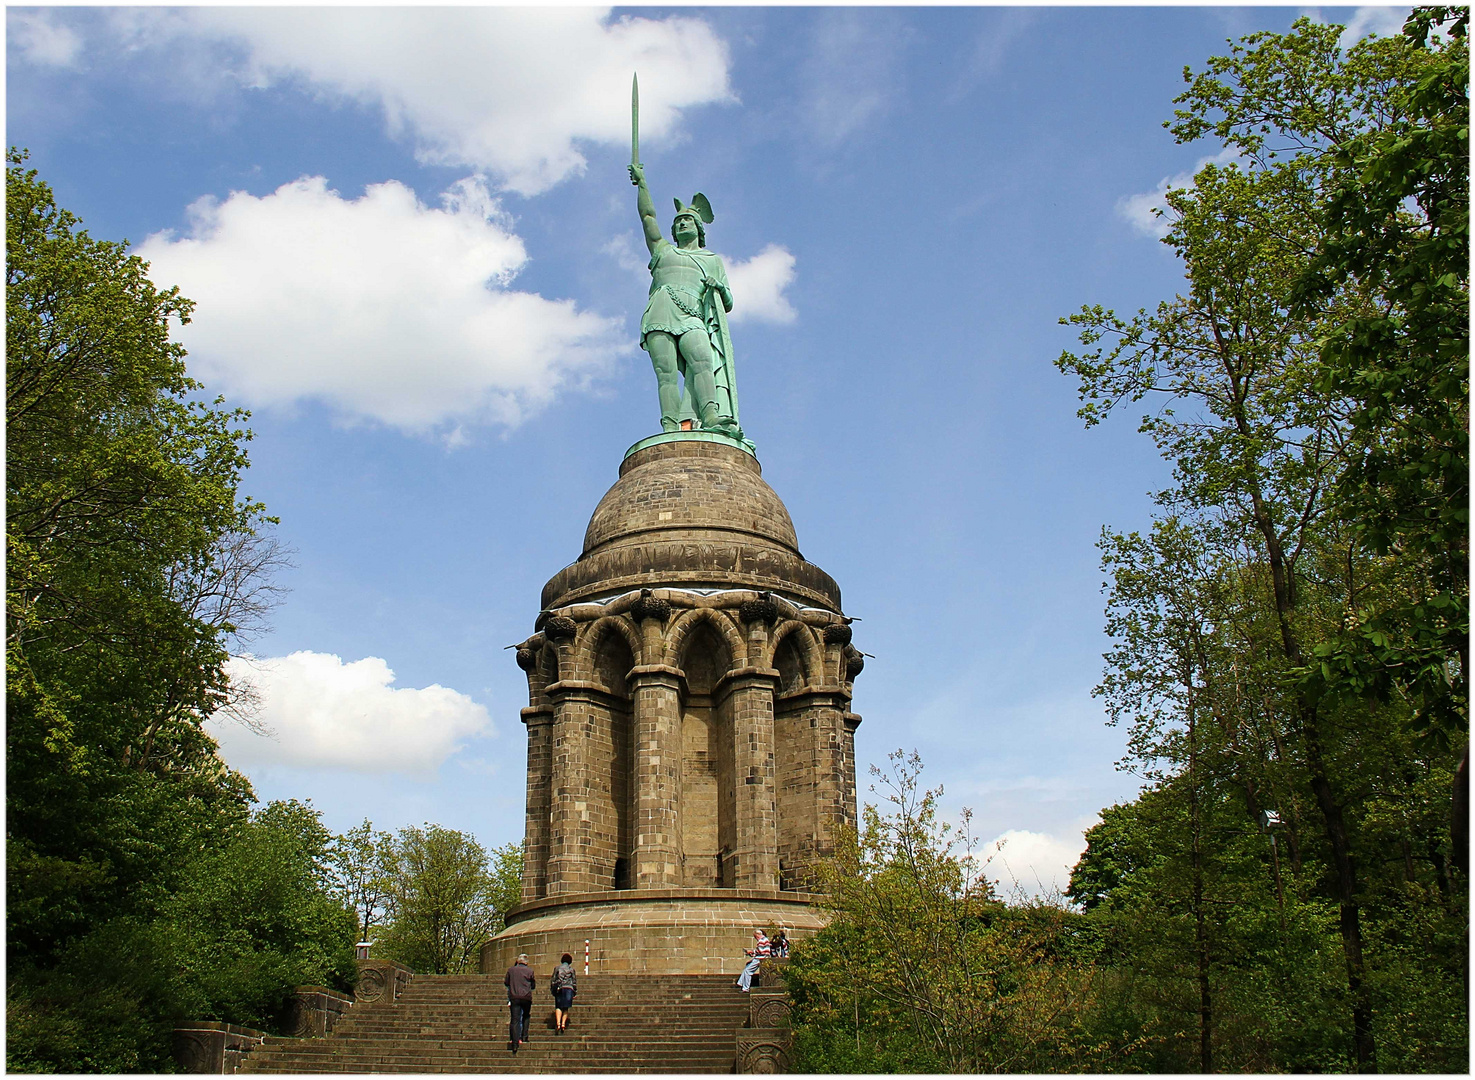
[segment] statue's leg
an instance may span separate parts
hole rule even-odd
[[[652,331],[646,336],[645,343],[656,374],[662,431],[669,432],[681,429],[677,417],[680,406],[681,390],[678,378],[678,345],[672,335],[662,331]]]
[[[681,358],[684,362],[686,383],[692,399],[693,408],[700,420],[703,429],[712,429],[718,426],[718,409],[715,397],[715,384],[713,374],[713,357],[709,340],[704,330],[691,330],[683,334],[679,342]]]

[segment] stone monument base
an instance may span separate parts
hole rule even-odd
[[[489,975],[503,974],[520,953],[527,953],[535,973],[545,978],[566,951],[574,956],[576,970],[582,971],[587,939],[590,974],[730,974],[736,979],[746,960],[743,950],[751,947],[754,929],[770,932],[783,928],[791,942],[814,934],[829,921],[811,894],[776,890],[723,889],[612,890],[559,896],[524,904],[509,914],[509,925],[481,949],[480,970]]]

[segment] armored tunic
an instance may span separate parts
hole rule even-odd
[[[651,331],[664,331],[678,338],[692,329],[711,333],[703,303],[709,283],[724,294],[722,302],[726,305],[730,294],[723,264],[720,257],[706,249],[682,250],[662,240],[648,262],[652,280],[647,306],[642,318],[640,336],[642,348],[646,348],[645,338]]]

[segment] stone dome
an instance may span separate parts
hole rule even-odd
[[[612,545],[683,537],[699,531],[706,539],[718,532],[771,541],[799,556],[796,534],[789,513],[775,491],[762,479],[760,465],[752,455],[726,444],[683,439],[644,447],[623,461],[619,478],[597,505],[585,534],[584,558]]]
[[[547,582],[542,595],[544,609],[618,593],[634,587],[776,590],[800,603],[840,611],[840,591],[831,577],[802,557],[790,515],[775,491],[763,480],[758,460],[735,443],[718,438],[676,437],[641,445],[621,463],[619,478],[599,502],[587,528],[581,557]]]

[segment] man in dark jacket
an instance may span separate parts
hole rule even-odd
[[[507,988],[510,1010],[510,1026],[509,1039],[513,1054],[528,1038],[528,1030],[533,994],[536,983],[534,972],[528,964],[527,954],[520,954],[504,978],[504,984]]]

